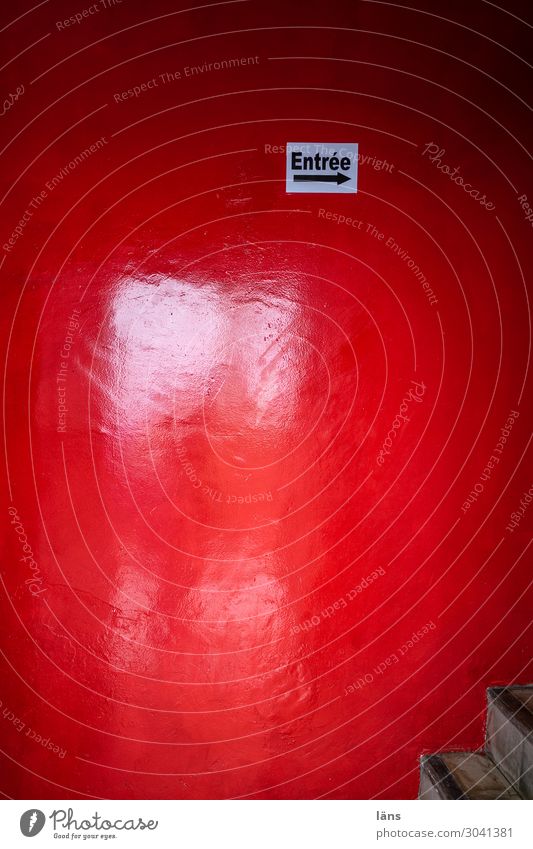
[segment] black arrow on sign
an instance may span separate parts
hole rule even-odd
[[[338,172],[336,175],[294,175],[293,178],[294,182],[315,181],[322,182],[337,183],[338,185],[350,180],[351,178]]]

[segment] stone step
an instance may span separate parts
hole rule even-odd
[[[488,704],[486,742],[485,750],[506,778],[523,798],[533,799],[533,686],[513,686],[505,688],[489,688],[488,693]]]
[[[488,755],[481,752],[443,752],[436,754],[423,756],[421,760],[421,770],[419,798],[427,800],[446,799],[471,799],[484,800],[501,799],[514,800],[522,798]]]

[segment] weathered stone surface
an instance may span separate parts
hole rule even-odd
[[[485,752],[442,752],[421,757],[419,799],[533,799],[533,686],[523,686],[490,688],[487,692],[488,701]]]
[[[533,798],[533,687],[516,687],[511,688],[491,688],[488,693],[488,705],[486,750],[508,780],[512,783],[523,798]]]

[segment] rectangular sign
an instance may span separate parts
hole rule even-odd
[[[344,194],[357,192],[358,152],[358,143],[331,143],[308,142],[304,143],[286,143],[286,193],[329,193]]]

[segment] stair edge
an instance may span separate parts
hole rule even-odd
[[[421,769],[425,768],[433,782],[445,792],[449,794],[447,798],[463,800],[469,798],[463,791],[455,778],[449,770],[439,754],[431,754],[421,756]]]

